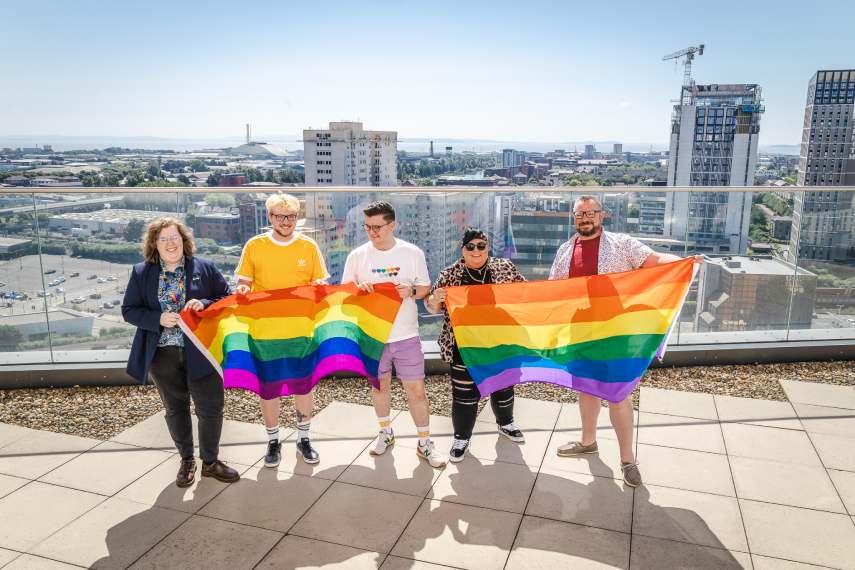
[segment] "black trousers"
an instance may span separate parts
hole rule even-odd
[[[477,415],[478,405],[481,398],[479,391],[464,365],[460,363],[454,363],[451,367],[452,391],[452,421],[455,433],[455,438],[467,440],[471,438]],[[490,397],[490,403],[498,425],[505,425],[513,421],[514,390],[512,386],[492,393]]]
[[[188,382],[184,349],[172,346],[157,348],[150,370],[150,375],[157,388],[165,410],[165,418],[171,436],[182,459],[190,459],[194,457],[194,448],[190,406],[191,396],[195,407],[198,424],[200,457],[206,463],[211,463],[217,460],[223,422],[224,390],[222,379],[215,373]]]

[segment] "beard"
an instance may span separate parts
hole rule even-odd
[[[599,231],[600,227],[595,223],[591,223],[589,224],[581,225],[576,228],[578,234],[584,237],[594,236]]]

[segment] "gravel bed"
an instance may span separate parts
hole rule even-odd
[[[39,389],[0,390],[0,422],[82,436],[106,439],[132,426],[162,409],[157,392],[151,385],[95,388]],[[786,400],[785,394],[776,380],[786,379],[855,386],[855,361],[732,366],[660,368],[650,370],[641,385],[650,387],[773,400]],[[319,384],[315,394],[315,413],[334,400],[371,405],[371,394],[368,382],[361,379],[326,379]],[[239,390],[228,390],[226,394],[225,417],[229,419],[262,424],[257,395]],[[576,392],[549,384],[531,383],[518,386],[515,393],[521,397],[570,403],[576,401]],[[427,391],[432,414],[450,416],[450,378],[444,374],[429,377]],[[392,406],[398,409],[407,409],[404,393],[398,381],[393,383]],[[289,398],[284,398],[281,415],[282,425],[289,426],[294,424],[293,407]],[[637,406],[638,390],[632,395]]]

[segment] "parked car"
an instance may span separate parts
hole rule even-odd
[[[85,298],[81,297],[78,297],[71,299],[71,303],[75,304],[79,304],[85,302]]]
[[[64,293],[65,291],[64,287],[59,287],[56,289],[57,293]]]
[[[63,276],[59,276],[61,277],[57,278],[58,282],[62,283],[66,282],[66,278]]]
[[[108,282],[109,281],[116,281],[117,279],[118,278],[114,275],[111,275],[106,278]]]
[[[87,277],[88,280],[97,279],[97,274],[92,274]]]
[[[2,282],[0,282],[0,287],[5,287],[6,285],[6,283]]]
[[[73,272],[70,274],[70,278],[74,278],[79,276],[81,274],[78,272]]]
[[[113,305],[109,302],[105,302],[102,304],[102,308],[105,309],[112,309],[113,307]]]
[[[56,273],[56,269],[49,269],[44,271],[44,274],[47,275],[51,274]]]
[[[46,292],[43,290],[41,290],[37,292],[38,297],[46,297]]]
[[[101,277],[97,279],[97,283],[101,284],[102,283],[106,283],[108,279]]]
[[[92,299],[100,299],[102,295],[101,294],[96,292],[89,295],[89,298]]]

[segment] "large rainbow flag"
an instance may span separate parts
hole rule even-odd
[[[253,293],[243,296],[232,295],[220,300],[201,312],[183,311],[179,324],[186,335],[221,373],[226,388],[239,388],[255,392],[265,399],[281,396],[307,393],[325,376],[339,372],[346,372],[366,377],[378,388],[377,371],[380,357],[401,304],[401,298],[392,284],[376,285],[373,293],[360,292],[354,284],[335,286],[307,286]]]
[[[455,287],[447,289],[446,304],[460,354],[482,396],[515,384],[536,381],[553,383],[585,392],[615,402],[621,401],[632,392],[654,357],[664,355],[669,335],[683,304],[695,271],[693,257],[664,265],[627,272],[549,281]]]

